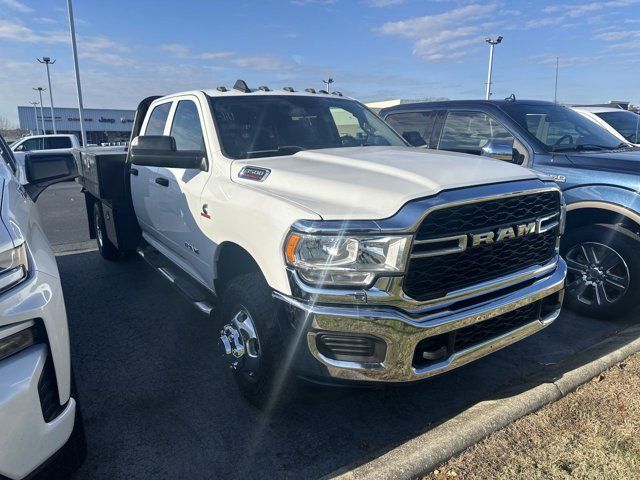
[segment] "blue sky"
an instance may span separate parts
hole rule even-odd
[[[496,50],[493,91],[497,99],[515,93],[518,98],[553,99],[555,57],[560,56],[559,99],[564,102],[601,102],[613,99],[640,103],[640,0],[615,0],[591,2],[505,1],[480,2],[436,0],[224,0],[104,1],[74,0],[85,107],[133,108],[142,97],[195,88],[210,88],[244,78],[250,86],[322,87],[321,79],[333,76],[336,89],[364,101],[424,97],[481,98],[485,88],[488,48],[482,39],[488,35],[501,35],[505,38]],[[31,86],[46,85],[45,69],[34,58],[46,55],[58,60],[51,70],[55,105],[76,106],[65,0],[0,0],[0,115],[17,122],[16,106],[35,99]]]

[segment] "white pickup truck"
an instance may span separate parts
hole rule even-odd
[[[398,134],[363,105],[336,93],[248,88],[242,80],[233,87],[147,98],[138,108],[128,154],[80,151],[81,181],[84,186],[91,227],[103,256],[111,261],[135,249],[203,312],[220,325],[220,343],[242,392],[255,404],[265,404],[290,375],[321,382],[411,382],[448,371],[527,337],[553,322],[560,313],[566,268],[557,251],[564,220],[563,198],[556,185],[521,167],[494,160],[410,148]]]
[[[36,135],[24,137],[15,142],[11,146],[11,150],[14,152],[24,152],[46,150],[69,150],[80,147],[80,143],[76,135],[72,134],[51,134],[49,135]]]

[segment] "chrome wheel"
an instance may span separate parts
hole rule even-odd
[[[568,269],[566,291],[583,304],[603,306],[615,303],[624,297],[629,287],[630,275],[628,267],[622,256],[614,249],[604,244],[593,242],[579,243],[570,248],[565,257]]]
[[[260,356],[261,358],[260,346],[254,322],[249,312],[244,306],[240,305],[232,316],[231,321],[223,327],[220,336],[220,342],[223,348],[224,353],[232,368],[240,371],[250,378],[256,377],[260,367]]]

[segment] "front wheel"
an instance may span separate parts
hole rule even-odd
[[[613,319],[630,311],[640,303],[640,257],[638,253],[640,246],[640,237],[619,226],[609,225],[590,225],[568,231],[562,239],[562,253],[567,263],[568,269],[566,287],[566,303],[569,308],[584,315],[606,319]]]
[[[109,239],[106,232],[106,227],[103,213],[101,205],[99,202],[95,202],[93,214],[94,218],[94,224],[96,240],[100,254],[105,259],[110,261],[120,259],[121,253],[118,249]]]
[[[261,274],[256,272],[241,275],[232,280],[224,292],[220,307],[220,313],[223,327],[220,333],[220,342],[224,353],[231,366],[237,384],[241,392],[251,403],[260,408],[267,408],[281,403],[288,397],[290,389],[289,377],[284,360],[283,338],[278,323],[278,308],[267,283]]]

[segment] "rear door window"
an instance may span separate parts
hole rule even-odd
[[[156,106],[152,111],[146,126],[145,135],[163,135],[166,122],[171,108],[172,102],[168,102]]]
[[[422,112],[409,112],[393,114],[386,117],[386,121],[409,142],[412,146],[430,146],[430,139],[435,125],[436,111],[424,111]]]
[[[170,133],[175,139],[177,150],[205,151],[203,132],[200,118],[197,106],[194,101],[188,100],[179,101],[174,115]]]
[[[437,149],[480,155],[483,147],[491,140],[497,140],[514,141],[514,137],[503,126],[490,116],[482,112],[464,111],[450,111],[446,117],[443,129]]]
[[[45,138],[45,149],[59,149],[72,148],[72,143],[70,137],[51,137],[49,138]]]

